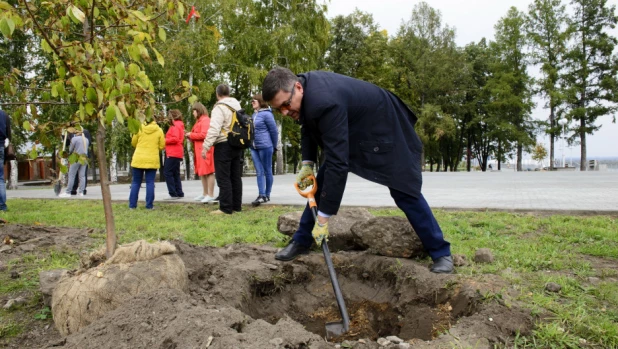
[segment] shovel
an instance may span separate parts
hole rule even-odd
[[[347,310],[340,287],[332,261],[329,249],[325,238],[322,243],[322,248],[332,285],[336,298],[340,313],[342,318],[342,322],[336,322],[326,323],[326,337],[329,339],[335,337],[341,336],[349,330],[349,318]],[[313,181],[313,186],[311,190],[305,191],[300,190],[297,183],[294,183],[296,189],[300,195],[308,199],[308,203],[313,214],[314,220],[318,221],[317,215],[318,213],[317,204],[315,200],[315,194],[317,191],[317,182],[314,176],[311,176],[307,179]]]
[[[62,173],[59,169],[58,174],[57,182],[54,185],[54,191],[57,197],[59,195],[62,187],[62,184],[60,180],[61,178]],[[64,133],[64,137],[63,141],[61,157],[64,155],[64,151],[65,149],[68,133],[67,131],[63,131]]]

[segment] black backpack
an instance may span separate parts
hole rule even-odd
[[[232,111],[232,121],[230,126],[230,130],[227,135],[228,142],[233,148],[246,149],[251,145],[254,139],[254,129],[253,120],[251,116],[245,113],[244,109],[237,110],[230,106],[224,103],[216,103],[219,105],[223,105]]]

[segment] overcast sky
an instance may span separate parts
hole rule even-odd
[[[441,12],[443,25],[445,24],[456,29],[456,41],[458,45],[463,46],[471,42],[478,42],[483,36],[493,41],[494,26],[507,12],[511,6],[515,6],[521,11],[526,11],[532,0],[512,0],[508,1],[494,0],[476,0],[463,2],[459,0],[427,0],[428,5]],[[421,1],[414,0],[324,0],[328,7],[328,16],[348,15],[356,8],[364,12],[372,14],[374,19],[382,29],[386,29],[390,35],[395,35],[402,22],[409,20],[414,6]],[[604,125],[596,134],[587,136],[588,158],[612,156],[618,156],[618,125],[611,122],[611,117],[607,116],[599,119],[597,123]],[[549,114],[548,110],[543,109],[544,101],[536,99],[537,107],[533,112],[533,117],[537,119],[547,119]],[[580,150],[578,146],[564,152],[566,156],[572,155],[578,157]],[[556,143],[556,157],[561,158],[560,143]],[[609,0],[608,4],[618,6],[618,0]],[[611,31],[614,36],[618,35],[618,28]],[[548,145],[548,137],[543,141]]]

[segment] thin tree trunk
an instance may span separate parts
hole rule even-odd
[[[116,149],[112,149],[111,153],[110,162],[110,183],[117,183],[118,181],[117,160],[117,154]],[[116,120],[112,120],[112,126],[110,127],[114,128],[116,124]]]
[[[550,159],[550,163],[549,165],[550,171],[554,170],[555,147],[555,134],[554,130],[555,124],[555,118],[553,102],[549,101],[552,105],[550,108]]]
[[[580,124],[581,125],[580,130],[581,149],[580,162],[581,160],[580,166],[580,170],[583,171],[587,171],[588,166],[587,161],[587,155],[586,134],[585,130],[586,124],[586,122],[584,118],[582,118]]]
[[[14,189],[18,189],[18,164],[17,160],[10,160],[10,172],[8,189],[10,190]]]
[[[195,169],[194,154],[192,144],[193,144],[188,138],[186,143],[188,162],[188,166],[187,170],[185,174],[185,179],[187,180],[194,179]],[[193,73],[191,69],[189,76],[189,86],[193,86]],[[189,105],[188,110],[190,117],[192,117],[192,107],[193,106]],[[197,120],[193,121],[197,123]],[[194,23],[193,28],[194,30]]]
[[[109,185],[107,170],[107,166],[105,146],[105,137],[106,131],[105,126],[99,124],[96,136],[97,146],[97,154],[99,163],[100,175],[100,183],[105,215],[106,227],[106,255],[108,259],[112,257],[115,251],[117,240],[115,232],[115,224],[111,199],[111,193]]]
[[[281,121],[277,121],[278,137],[278,139],[276,147],[277,152],[276,153],[276,170],[275,172],[277,175],[286,173],[285,172],[284,165],[284,158],[282,150],[282,123]]]
[[[522,171],[522,164],[523,148],[522,144],[519,142],[518,141],[517,148],[517,171]]]
[[[466,168],[467,172],[470,172],[471,170],[471,154],[472,142],[470,132],[468,132],[467,142],[466,159]]]

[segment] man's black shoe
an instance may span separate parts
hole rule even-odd
[[[254,207],[258,206],[262,203],[268,202],[264,196],[258,196],[257,199],[252,202],[252,206]]]
[[[309,248],[302,246],[299,242],[293,241],[282,250],[275,254],[275,259],[282,261],[292,261],[300,255],[309,253]]]
[[[431,266],[430,271],[434,273],[441,273],[450,274],[454,272],[453,261],[452,256],[444,256],[434,260],[434,264]]]

